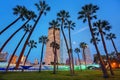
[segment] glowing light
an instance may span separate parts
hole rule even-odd
[[[111,68],[116,68],[117,66],[116,62],[113,62],[111,66],[113,67]]]

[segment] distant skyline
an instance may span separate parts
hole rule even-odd
[[[77,47],[79,47],[80,42],[86,42],[88,45],[90,49],[91,54],[95,54],[96,52],[96,51],[93,44],[90,43],[91,36],[88,25],[87,23],[83,23],[82,20],[77,20],[79,10],[80,11],[81,11],[81,7],[87,4],[93,3],[91,4],[96,5],[100,8],[96,13],[98,18],[97,20],[101,19],[102,20],[107,20],[110,24],[112,27],[112,28],[111,32],[115,33],[117,38],[114,41],[119,52],[120,50],[120,12],[120,0],[45,0],[46,2],[51,8],[50,12],[48,12],[46,16],[42,16],[42,17],[37,25],[37,26],[31,38],[32,39],[38,42],[38,38],[43,35],[48,35],[48,28],[50,27],[49,22],[53,21],[52,20],[57,18],[57,14],[60,10],[64,10],[69,11],[71,18],[69,19],[76,23],[76,27],[75,27],[74,31],[71,32],[72,37],[73,49]],[[13,15],[13,11],[12,9],[18,5],[23,5],[30,10],[33,10],[38,16],[38,12],[34,4],[39,2],[39,0],[0,0],[0,31],[17,18],[18,16]],[[21,37],[24,33],[22,29],[8,44],[4,49],[3,52],[8,52],[9,54],[9,56],[13,52],[15,47],[20,39],[18,38]],[[0,36],[0,48],[3,44],[12,33],[21,26],[23,22],[20,21],[18,22],[6,31],[1,35]],[[41,50],[41,44],[37,43],[37,48],[33,48],[28,59],[29,60],[33,62],[35,58],[37,58],[39,62]],[[107,45],[107,48],[109,53],[113,51],[114,51],[113,47],[110,41],[106,41]],[[101,54],[105,54],[102,45],[100,41],[99,45],[99,49],[101,53]],[[16,54],[19,56],[23,43],[22,44]],[[29,48],[27,47],[25,53],[26,54]],[[68,35],[67,31],[65,28],[66,35]],[[33,25],[33,22],[30,22],[31,25]],[[74,56],[76,57],[76,55],[74,52]],[[61,34],[62,40],[63,38]],[[94,21],[96,21],[95,19]],[[46,50],[45,48],[44,50]]]

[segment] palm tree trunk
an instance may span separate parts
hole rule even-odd
[[[2,51],[7,44],[13,37],[16,33],[20,31],[30,20],[27,20],[24,24],[11,35],[5,42],[0,49],[0,52],[2,52]]]
[[[38,22],[41,17],[43,12],[41,12],[36,21],[35,24],[34,24],[32,29],[27,38],[23,47],[20,55],[18,59],[18,61],[15,67],[16,70],[18,68],[20,63],[25,50],[28,42],[36,26]]]
[[[70,25],[69,26],[69,38],[70,50],[71,57],[72,61],[73,73],[74,75],[74,61],[72,48],[71,36]]]
[[[44,42],[42,45],[41,57],[40,60],[39,72],[41,72],[42,62],[43,54],[44,46]]]
[[[102,33],[103,33],[100,27],[99,26],[99,30],[101,30],[100,34],[101,36],[102,41],[105,53],[106,53],[107,61],[109,65],[110,69],[111,75],[114,75],[114,72],[113,72],[110,60],[106,46],[103,35]]]
[[[56,53],[56,59],[57,69],[58,71],[58,65],[59,67],[58,60],[58,55]]]
[[[106,78],[110,77],[109,76],[106,69],[103,61],[100,54],[97,44],[95,40],[95,38],[93,32],[91,23],[90,18],[88,15],[88,23],[91,34],[91,35],[93,39],[95,48],[97,52],[98,57],[100,61],[101,68],[103,73],[103,77]]]
[[[84,55],[83,59],[84,57],[85,67],[87,68],[86,64],[86,60],[85,49],[83,47],[83,57]]]
[[[73,69],[72,65],[71,56],[68,45],[65,35],[63,29],[63,23],[62,21],[61,30],[65,41],[66,47],[68,52],[69,60],[70,71],[71,75],[75,74],[73,73]]]
[[[30,47],[30,48],[25,59],[23,66],[25,66],[25,64],[31,51],[32,49],[32,47]],[[22,70],[23,73],[24,69],[24,67]]]
[[[56,52],[56,48],[54,48],[54,67],[53,74],[56,74],[56,59],[57,61],[56,57],[57,59],[56,55],[57,56]]]
[[[54,59],[54,67],[53,74],[56,74],[56,54],[57,54],[55,45],[56,45],[56,38],[55,35],[56,37],[55,32],[55,25],[54,27],[53,34],[54,38],[54,42],[55,44],[53,46],[55,47],[53,47]]]
[[[56,74],[56,56],[55,49],[54,45],[56,44],[53,44],[53,48],[54,60],[54,65],[53,70],[53,74]]]
[[[82,72],[81,61],[79,55],[80,54],[76,54],[78,55],[79,65],[80,65],[80,69]]]
[[[27,33],[27,31],[26,31],[20,41],[17,45],[10,59],[6,68],[6,72],[7,72],[11,62],[17,50],[24,38]]]
[[[111,40],[112,44],[116,52],[117,59],[119,60],[119,64],[120,62],[120,58],[118,54],[118,51],[112,38]]]
[[[10,27],[18,21],[21,17],[22,16],[19,17],[14,21],[6,27],[0,32],[0,35]]]

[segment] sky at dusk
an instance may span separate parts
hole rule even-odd
[[[99,19],[108,21],[112,27],[112,28],[111,32],[115,33],[117,37],[114,41],[119,52],[120,50],[120,0],[45,0],[46,2],[51,8],[50,12],[48,12],[46,16],[43,15],[39,21],[35,30],[30,39],[34,40],[37,42],[38,42],[38,38],[43,35],[48,35],[48,28],[50,27],[49,22],[53,21],[52,20],[57,18],[57,14],[60,10],[64,10],[69,11],[71,17],[69,19],[76,23],[76,28],[75,26],[74,31],[70,32],[72,33],[72,39],[73,49],[77,47],[79,47],[80,42],[86,42],[88,45],[90,49],[92,55],[96,53],[96,51],[93,45],[93,44],[90,43],[91,36],[88,25],[87,23],[83,23],[82,20],[78,20],[77,18],[78,16],[78,12],[81,11],[81,7],[87,4],[91,4],[90,3],[97,5],[100,9],[96,12],[98,18],[97,20]],[[34,4],[39,2],[39,0],[0,0],[0,31],[17,18],[18,16],[13,15],[13,11],[12,9],[18,5],[23,5],[30,10],[33,10],[38,16],[38,12],[37,9],[34,5]],[[11,53],[12,54],[13,51],[21,37],[24,33],[24,32],[22,29],[20,32],[15,35],[15,36],[8,44],[4,49],[3,52],[8,52],[10,56]],[[24,22],[22,22],[21,20],[15,24],[1,35],[0,36],[0,48],[3,44],[12,33],[21,26]],[[33,62],[36,57],[39,60],[40,55],[41,51],[41,44],[37,43],[37,48],[33,48],[28,59],[29,60]],[[110,41],[106,41],[107,45],[107,48],[109,53],[113,51],[115,51],[114,50]],[[100,41],[99,45],[99,49],[102,55],[104,53],[103,47]],[[19,49],[16,54],[17,55],[19,56],[23,43],[22,43],[19,48]],[[28,45],[25,52],[25,54],[26,54],[29,48]],[[33,25],[33,24],[32,20],[29,24]],[[68,35],[67,30],[65,30],[66,34],[67,35]],[[74,52],[74,56],[76,57],[76,55]],[[63,38],[61,35],[61,39]]]

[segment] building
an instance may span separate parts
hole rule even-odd
[[[93,63],[92,56],[91,55],[89,46],[88,45],[86,49],[85,47],[85,54],[86,60],[86,64],[92,64]],[[84,62],[84,57],[82,52],[82,59]]]
[[[75,60],[75,65],[80,65],[81,62],[81,64],[85,64],[84,60],[82,59],[80,59],[80,62],[79,64],[79,59],[77,58],[73,59]]]
[[[23,65],[25,61],[26,57],[24,54],[21,59],[21,63],[19,64]]]
[[[34,63],[34,65],[38,65],[38,63],[39,63],[37,58],[35,58]]]
[[[7,58],[8,54],[7,52],[1,52],[0,55],[0,62],[7,62]]]
[[[60,63],[63,64],[68,64],[69,61],[68,56],[66,45],[64,40],[63,38],[60,42]]]
[[[54,56],[53,49],[54,48],[50,47],[50,43],[54,41],[54,37],[53,32],[54,28],[52,27],[50,27],[48,31],[48,38],[49,40],[46,45],[46,52],[45,56],[44,61],[46,65],[50,65],[53,61],[54,63]],[[59,28],[55,28],[55,35],[56,39],[55,39],[58,44],[60,45],[60,29]],[[60,55],[60,51],[61,50],[57,49],[58,61],[59,63],[60,59],[59,57]]]
[[[10,64],[16,64],[18,57],[19,56],[14,55],[12,59]],[[11,57],[10,56],[10,58],[11,58]]]

